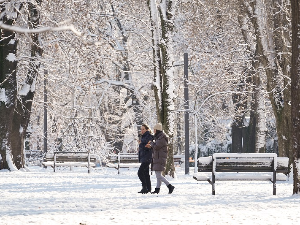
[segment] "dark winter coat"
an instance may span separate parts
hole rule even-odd
[[[164,171],[165,169],[167,157],[168,149],[168,138],[164,132],[160,131],[159,133],[154,136],[155,140],[155,142],[152,142],[151,145],[153,149],[153,171]]]
[[[139,162],[142,163],[151,163],[152,159],[152,149],[150,148],[146,148],[145,146],[148,142],[153,140],[154,138],[152,134],[151,135],[149,131],[147,131],[142,135],[140,144],[139,145],[139,155],[138,153],[139,158]]]

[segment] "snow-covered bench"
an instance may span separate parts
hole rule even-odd
[[[141,165],[140,164],[138,160],[138,154],[136,153],[118,153],[115,160],[113,159],[112,158],[111,162],[107,163],[106,166],[112,168],[116,168],[118,171],[118,175],[120,172],[120,168],[137,168]]]
[[[174,155],[173,157],[174,161],[174,165],[179,165],[180,166],[184,163],[185,159],[185,155]]]
[[[120,172],[120,168],[136,168],[140,167],[140,164],[138,160],[138,154],[136,153],[118,153],[118,155],[110,155],[110,162],[106,164],[106,166],[112,168],[116,168],[118,171],[118,175]],[[176,164],[181,165],[184,161],[184,155],[174,155],[174,164]]]
[[[273,195],[276,195],[276,180],[279,180],[281,178],[276,177],[276,173],[280,173],[284,176],[284,180],[286,180],[286,176],[288,173],[288,165],[289,159],[286,157],[279,157],[274,153],[216,153],[211,157],[200,157],[197,162],[198,172],[193,177],[198,181],[208,181],[212,186],[212,195],[215,195],[215,181],[218,180],[267,180],[273,182]],[[203,175],[203,172],[207,172],[211,173],[211,176],[207,175]]]
[[[63,151],[65,152],[60,151],[62,152],[47,153],[44,158],[42,163],[45,167],[49,166],[53,167],[55,173],[55,171],[57,166],[69,166],[71,170],[73,166],[78,167],[87,167],[88,169],[88,173],[90,173],[90,167],[95,167],[97,163],[101,162],[100,161],[99,156],[94,154],[90,154],[89,152],[69,152]]]

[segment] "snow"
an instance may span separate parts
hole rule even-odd
[[[40,33],[52,31],[63,31],[68,30],[72,31],[75,35],[80,36],[82,36],[81,32],[77,31],[75,27],[72,25],[67,25],[56,27],[44,27],[33,29],[23,28],[15,26],[11,26],[3,23],[4,22],[0,22],[0,28],[1,28],[19,33],[25,33],[23,34],[34,33]]]
[[[277,157],[277,166],[283,166],[286,165],[284,166],[288,165],[289,161],[289,158],[287,157]]]
[[[26,83],[25,83],[19,91],[18,94],[21,96],[25,96],[29,93],[30,89],[30,85]]]
[[[251,159],[252,157],[256,157],[251,160],[256,160],[256,158],[273,157],[274,159],[274,169],[276,169],[277,165],[277,157],[276,153],[242,153],[244,154],[238,153],[214,153],[213,156],[213,169],[214,173],[216,173],[217,159],[218,158],[223,158],[230,157],[230,161],[233,157],[239,158],[238,161],[241,161],[239,160],[249,158],[247,160]]]
[[[210,164],[212,161],[212,156],[207,156],[209,157],[202,157],[198,158],[198,163],[206,165]]]
[[[214,153],[213,156],[214,158],[219,157],[237,157],[246,158],[257,157],[261,158],[270,157],[275,157],[276,159],[277,155],[276,153],[241,153],[243,154],[239,153]]]
[[[13,171],[18,171],[18,170],[14,164],[12,158],[11,153],[10,155],[10,150],[8,149],[6,149],[6,160],[9,168]]]
[[[227,173],[221,172],[215,172],[215,180],[218,181],[223,181],[227,180],[235,181],[239,180],[239,181],[243,180],[247,181],[252,180],[252,181],[257,180],[273,181],[273,174],[270,172],[258,172],[254,173],[244,172],[237,172],[239,173],[233,172],[225,172]],[[198,172],[193,175],[193,177],[198,181],[208,181],[208,180],[212,181],[212,173],[210,172]],[[281,173],[277,173],[276,176],[276,182],[279,181],[286,181],[289,179],[286,175]],[[272,185],[272,183],[269,184]]]
[[[5,104],[7,102],[7,98],[5,93],[5,89],[4,88],[0,88],[0,101],[4,102]]]
[[[125,51],[124,47],[119,43],[120,42],[116,40],[116,43],[115,50],[120,51]]]
[[[9,53],[6,58],[8,61],[12,62],[16,61],[16,57],[14,53]]]
[[[12,45],[15,44],[15,39],[10,39],[9,43],[7,43]]]
[[[35,91],[36,83],[36,78],[32,83],[31,85],[27,83],[25,83],[23,84],[21,89],[18,92],[19,95],[22,96],[26,96],[30,91],[33,92]]]
[[[300,159],[296,160],[295,161],[296,169],[298,172],[299,175],[300,167]]]
[[[293,185],[291,181],[277,181],[277,195],[272,195],[272,184],[267,181],[224,181],[216,183],[216,195],[211,195],[211,185],[207,182],[200,182],[193,179],[191,175],[184,175],[184,168],[176,167],[177,179],[167,178],[175,188],[173,194],[168,194],[166,186],[161,186],[161,194],[155,195],[148,194],[144,195],[137,193],[141,188],[137,175],[137,168],[127,169],[121,169],[119,176],[116,169],[98,167],[88,174],[86,168],[77,168],[72,171],[61,169],[54,173],[52,168],[45,169],[41,167],[30,166],[27,172],[18,171],[12,172],[0,170],[0,187],[1,209],[0,214],[1,224],[7,225],[28,224],[85,224],[89,225],[100,224],[222,224],[299,224],[300,220],[298,213],[300,209],[300,195],[292,195]],[[151,175],[153,189],[156,183],[154,175]]]
[[[22,134],[24,129],[20,124],[19,133]]]

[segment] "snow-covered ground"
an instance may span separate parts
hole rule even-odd
[[[141,189],[136,168],[129,169],[122,169],[118,176],[116,169],[94,169],[89,175],[86,168],[79,168],[73,171],[66,169],[54,173],[52,169],[44,169],[40,167],[29,167],[30,172],[17,172],[0,171],[0,225],[31,224],[66,224],[75,225],[84,224],[88,225],[99,224],[205,224],[300,224],[300,195],[292,195],[292,181],[277,181],[277,196],[272,195],[272,183],[264,181],[216,181],[216,196],[211,195],[211,185],[207,182],[198,182],[192,178],[193,168],[190,169],[191,175],[184,175],[184,169],[177,168],[177,175],[175,179],[168,178],[175,187],[173,194],[168,194],[167,187],[163,186],[159,195],[148,194],[144,195],[136,193]],[[151,175],[152,187],[156,184],[155,175]]]

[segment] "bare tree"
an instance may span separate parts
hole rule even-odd
[[[175,169],[173,155],[173,133],[175,128],[174,123],[174,103],[175,99],[174,92],[174,53],[173,46],[174,48],[173,40],[175,7],[177,2],[176,0],[159,1],[153,0],[148,1],[150,12],[152,31],[153,48],[154,76],[154,86],[153,86],[155,95],[158,121],[162,123],[164,131],[170,138],[167,163],[164,173],[174,176]]]
[[[256,74],[254,79],[256,88],[253,92],[259,94],[261,82],[265,73],[267,78],[267,89],[272,106],[275,115],[279,149],[279,155],[284,156],[292,156],[289,152],[290,146],[290,107],[289,103],[290,99],[289,74],[288,66],[290,61],[290,53],[289,16],[289,6],[288,1],[277,1],[277,0],[266,2],[259,0],[251,1],[245,0],[241,0],[240,4],[245,10],[252,24],[256,47],[255,50],[253,67]],[[262,128],[257,124],[256,129],[257,129],[256,148],[259,151],[263,151],[264,147],[260,140],[262,140],[261,135],[266,133],[264,130],[258,130]],[[261,99],[260,95],[255,97],[257,103],[254,106],[258,112],[264,110],[259,102]],[[257,113],[257,122],[264,118]]]

